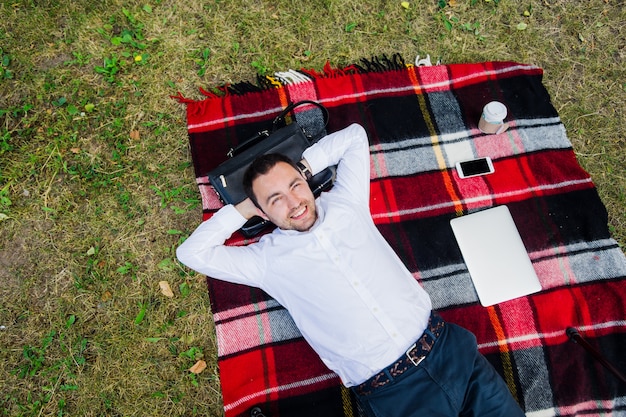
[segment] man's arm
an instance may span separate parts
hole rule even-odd
[[[177,257],[181,263],[198,272],[215,278],[237,283],[254,286],[260,286],[255,279],[260,279],[261,269],[259,265],[260,259],[251,247],[224,246],[225,242],[233,233],[244,225],[247,220],[259,212],[248,198],[235,206],[231,205],[224,206],[208,220],[199,225],[193,233],[176,250]]]
[[[329,166],[337,165],[337,173],[334,185],[333,192],[349,193],[351,197],[364,204],[369,205],[370,175],[370,167],[369,146],[367,134],[364,128],[357,124],[352,124],[346,128],[325,137],[311,147],[304,151],[302,161],[314,175]]]

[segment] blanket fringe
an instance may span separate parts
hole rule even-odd
[[[406,68],[406,64],[404,60],[400,55],[401,54],[396,53],[390,59],[385,54],[381,58],[375,57],[369,60],[365,59],[361,59],[360,61],[363,66],[356,64],[355,65],[360,71],[364,73],[373,72],[382,72],[392,70],[401,70]]]
[[[200,93],[207,97],[212,98],[218,98],[222,96],[224,94],[219,94],[205,90],[201,87],[199,89]],[[220,91],[224,91],[222,90],[220,89]]]
[[[185,98],[180,91],[176,93],[178,94],[176,95],[172,95],[169,97],[177,101],[182,104],[187,104],[195,102],[195,100],[191,99]]]
[[[238,95],[243,95],[249,93],[256,92],[262,90],[259,86],[247,81],[240,82],[233,84],[227,85],[226,91],[231,94]]]
[[[408,67],[400,53],[396,53],[389,57],[385,54],[380,57],[374,56],[369,59],[362,58],[359,62],[340,68],[332,67],[328,60],[321,71],[310,69],[291,70],[284,72],[277,72],[272,75],[257,75],[256,83],[246,81],[214,87],[211,92],[200,87],[199,90],[202,95],[209,98],[220,98],[231,94],[241,96],[250,93],[255,93],[309,81],[313,79],[328,78],[334,78],[359,73],[382,72],[393,70],[401,70]],[[197,100],[185,98],[179,91],[177,95],[171,97],[183,105]]]

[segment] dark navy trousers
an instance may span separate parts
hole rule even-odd
[[[416,367],[411,368],[386,385],[377,389],[369,395],[356,396],[365,412],[372,417],[449,417],[453,416],[500,417],[522,417],[524,413],[513,397],[504,381],[487,360],[478,352],[475,336],[470,332],[454,324],[446,323],[445,328],[427,357]]]

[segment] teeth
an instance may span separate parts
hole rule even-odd
[[[306,207],[303,207],[302,209],[292,215],[292,217],[298,217],[302,215],[305,211]]]

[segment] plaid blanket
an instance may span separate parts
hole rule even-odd
[[[542,69],[509,61],[417,67],[405,64],[400,56],[368,59],[344,68],[291,71],[259,79],[259,83],[239,83],[204,92],[208,97],[200,102],[178,97],[187,107],[188,130],[197,183],[201,193],[205,220],[222,206],[207,180],[206,173],[226,158],[226,150],[269,126],[271,120],[289,103],[304,99],[317,100],[330,110],[329,132],[356,122],[366,127],[370,141],[371,165],[371,214],[382,233],[429,294],[444,319],[462,325],[477,335],[479,348],[500,373],[528,416],[615,415],[626,412],[626,388],[580,346],[569,341],[564,329],[573,326],[619,368],[626,371],[626,259],[607,229],[607,213],[588,174],[579,166],[563,126],[542,83]],[[217,335],[220,373],[226,417],[248,415],[256,404],[269,416],[358,416],[357,404],[335,375],[324,366],[301,337],[287,312],[263,291],[208,278],[208,286]],[[539,293],[486,308],[481,306],[449,225],[450,218],[503,203],[509,207],[544,289]],[[494,99],[507,104],[510,130],[500,135],[484,135],[476,128],[483,106]],[[494,162],[495,174],[460,180],[453,166],[457,161],[490,155]],[[304,108],[295,115],[296,123],[309,119],[313,110]],[[239,245],[251,243],[237,233],[226,243]]]

